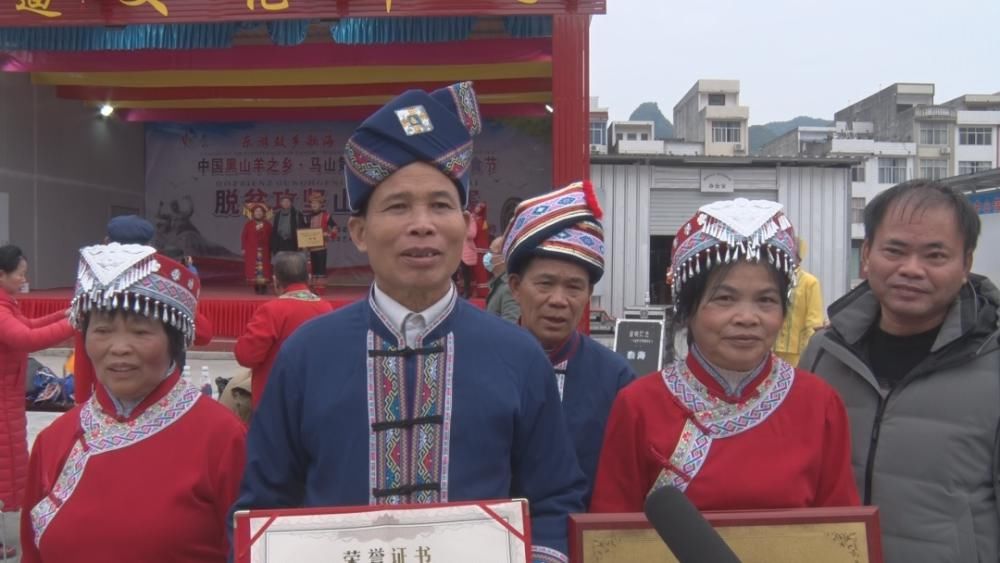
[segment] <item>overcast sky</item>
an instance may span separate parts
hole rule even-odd
[[[608,14],[592,18],[590,96],[599,96],[601,106],[610,108],[612,120],[624,120],[641,102],[654,101],[672,122],[673,107],[699,78],[736,79],[741,82],[741,104],[750,107],[750,124],[787,120],[799,115],[831,119],[836,111],[895,82],[928,82],[936,84],[935,102],[941,103],[967,93],[996,93],[1000,89],[1000,0],[824,0],[608,0]]]

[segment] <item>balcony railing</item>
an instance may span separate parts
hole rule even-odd
[[[914,109],[914,117],[917,119],[935,119],[954,120],[956,117],[956,113],[954,108],[938,106],[919,106]]]

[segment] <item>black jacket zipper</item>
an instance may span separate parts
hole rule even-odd
[[[863,501],[863,505],[871,505],[872,495],[872,486],[874,470],[875,455],[877,449],[883,415],[889,398],[892,394],[892,389],[884,399],[880,397],[874,420],[866,462]]]

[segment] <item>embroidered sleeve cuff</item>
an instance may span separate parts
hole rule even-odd
[[[556,550],[542,546],[536,546],[538,545],[532,547],[532,559],[533,563],[568,563],[568,556]]]

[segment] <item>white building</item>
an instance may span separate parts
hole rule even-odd
[[[665,280],[673,238],[680,227],[702,204],[739,197],[777,201],[783,204],[799,235],[808,242],[810,249],[805,261],[805,268],[820,278],[826,305],[849,289],[850,225],[847,218],[850,196],[850,167],[858,161],[851,158],[741,158],[702,156],[643,156],[618,154],[591,157],[591,177],[602,203],[606,253],[606,273],[595,289],[593,305],[619,318],[627,307],[644,306],[648,297],[651,304],[666,304],[669,298]]]
[[[615,121],[610,124],[609,133],[610,152],[620,154],[662,154],[665,142],[655,139],[655,124],[651,121]]]
[[[739,80],[706,80],[697,80],[694,85],[675,106],[673,112],[674,135],[679,139],[704,145],[703,154],[710,156],[742,156],[746,154],[749,141],[748,127],[749,107],[739,105]]]
[[[940,105],[934,105],[934,84],[898,83],[837,112],[835,128],[800,127],[765,145],[760,152],[770,156],[802,156],[811,155],[850,156],[863,159],[852,171],[851,226],[852,244],[851,276],[856,283],[860,278],[860,251],[864,238],[863,211],[868,202],[885,189],[903,181],[919,178],[937,180],[956,175],[973,174],[1000,167],[1000,93],[991,95],[965,95]]]
[[[589,116],[590,150],[591,154],[607,154],[608,150],[608,140],[607,136],[609,117],[609,109],[600,106],[598,97],[592,96],[589,103]]]

